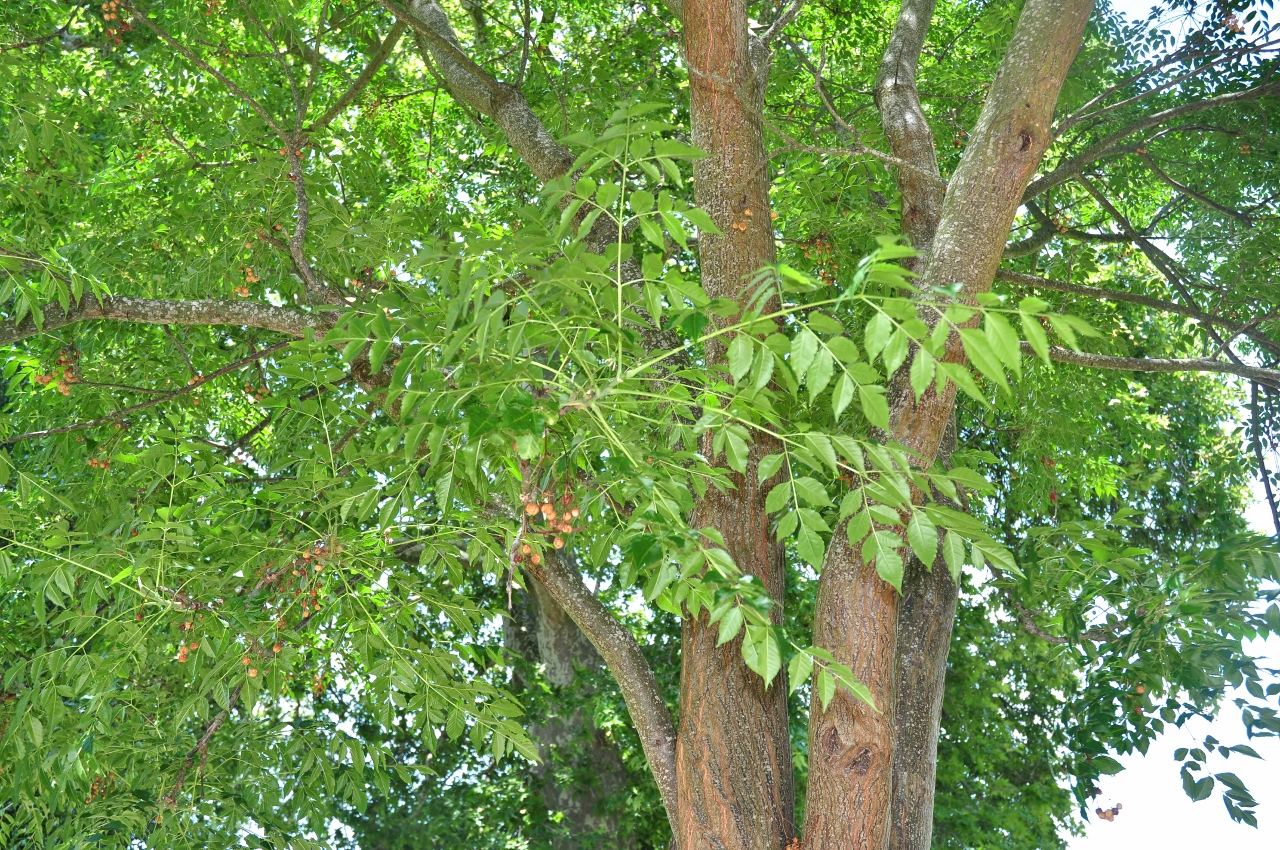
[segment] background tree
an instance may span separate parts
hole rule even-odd
[[[1275,452],[1276,334],[1275,38],[1264,10],[1220,3],[1179,43],[1154,19],[1129,26],[1089,2],[557,4],[111,3],[6,5],[4,283],[6,361],[3,740],[7,842],[228,845],[260,831],[264,843],[324,843],[334,814],[355,827],[361,846],[391,846],[411,823],[425,842],[708,847],[1046,846],[1070,818],[1057,778],[1068,775],[1082,810],[1114,759],[1195,713],[1213,714],[1233,684],[1251,734],[1276,734],[1275,692],[1240,641],[1280,629],[1275,545],[1243,532],[1243,482]],[[1248,790],[1193,749],[1181,769],[1189,796],[1220,792],[1234,818],[1255,820]],[[1013,798],[1020,818],[994,817]]]

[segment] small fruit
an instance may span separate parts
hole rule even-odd
[[[538,553],[533,553],[531,557],[531,562],[536,566],[540,565],[542,561],[542,556]]]
[[[558,536],[553,539],[553,545],[555,549],[562,549],[565,545],[565,540],[561,537]]]
[[[272,648],[273,653],[279,654],[282,650],[282,645],[278,643],[275,643]]]
[[[526,543],[527,544],[522,544],[521,549],[521,554],[527,555],[531,553],[532,549],[530,545]]]
[[[525,511],[528,516],[533,516],[539,512],[540,508],[537,504],[530,502],[525,507]]]
[[[258,674],[257,668],[253,668],[251,667],[248,672],[249,678],[256,678]]]

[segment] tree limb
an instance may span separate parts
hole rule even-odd
[[[107,416],[85,422],[22,434],[0,440],[0,445],[9,445],[25,440],[78,431],[109,424],[122,424],[124,416],[190,393],[204,386],[206,382],[236,371],[257,360],[283,349],[295,341],[286,340],[275,344],[225,366],[199,380],[159,397],[118,410]]]
[[[563,176],[573,167],[574,155],[554,139],[518,89],[498,80],[470,59],[463,51],[444,11],[435,0],[413,0],[407,8],[389,0],[382,3],[415,31],[421,50],[439,72],[449,93],[463,105],[494,121],[517,153],[541,182],[545,183]]]
[[[880,65],[874,91],[874,97],[884,131],[894,155],[911,163],[913,168],[900,170],[895,176],[902,199],[902,228],[914,247],[922,253],[928,251],[941,213],[946,184],[940,176],[934,137],[923,111],[916,84],[918,64],[937,0],[904,0]]]
[[[1049,351],[1050,360],[1060,363],[1100,369],[1154,373],[1175,372],[1206,372],[1236,375],[1280,390],[1280,370],[1203,358],[1172,359],[1123,357],[1083,352],[1055,346],[1050,346]],[[1035,350],[1028,342],[1022,342],[1021,349],[1024,355],[1035,356]]]
[[[1240,327],[1238,323],[1225,317],[1203,311],[1193,306],[1188,306],[1141,294],[1069,283],[1001,269],[996,273],[997,279],[1011,283],[1035,287],[1102,300],[1137,304],[1161,311],[1185,316],[1206,324],[1212,324],[1231,329],[1235,331]],[[1280,354],[1280,343],[1272,340],[1256,328],[1247,326],[1238,331],[1276,354]]]
[[[311,133],[324,128],[356,99],[389,58],[407,26],[403,20],[398,19],[391,30],[383,41],[378,50],[370,60],[357,78],[339,98],[318,120],[306,128],[306,132]]]
[[[1165,123],[1210,109],[1255,100],[1265,96],[1280,95],[1280,82],[1265,82],[1249,89],[1180,105],[1154,113],[1136,121],[1102,138],[1077,155],[1060,161],[1053,171],[1034,180],[1026,189],[1023,196],[1024,202],[1035,198],[1045,191],[1081,174],[1085,166],[1110,154],[1119,143],[1129,137]]]
[[[1260,404],[1258,388],[1258,382],[1253,382],[1251,388],[1250,408],[1251,418],[1252,442],[1259,470],[1259,475],[1263,485],[1266,502],[1270,510],[1276,535],[1280,539],[1280,509],[1277,504],[1277,500],[1271,484],[1270,476],[1266,465],[1262,442]]]
[[[1179,192],[1197,201],[1208,208],[1239,221],[1248,227],[1252,227],[1252,221],[1248,215],[1216,202],[1199,192],[1177,181],[1157,166],[1150,156],[1142,153],[1137,153],[1139,158],[1157,178]]]
[[[566,550],[551,550],[541,566],[528,565],[528,570],[583,631],[604,660],[607,667],[620,686],[631,718],[640,737],[645,755],[659,788],[666,812],[674,830],[678,802],[676,780],[676,730],[669,711],[662,697],[653,672],[632,632],[617,620],[585,585],[576,564]]]
[[[257,101],[223,74],[156,25],[151,19],[134,8],[130,0],[122,0],[122,6],[127,9],[134,20],[144,26],[193,64],[218,80],[233,94],[251,108],[277,136],[284,140],[287,134],[283,126]]]
[[[79,303],[64,311],[57,303],[43,307],[43,328],[38,329],[30,315],[19,322],[8,320],[0,323],[0,347],[84,321],[105,319],[133,323],[160,325],[225,325],[259,328],[301,337],[309,330],[324,332],[336,322],[336,312],[312,313],[250,301],[200,300],[157,300],[118,296],[99,297],[87,293]]]
[[[805,0],[792,0],[788,7],[782,11],[778,17],[760,37],[760,41],[767,46],[791,23],[798,14],[804,4]]]

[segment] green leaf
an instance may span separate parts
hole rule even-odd
[[[790,504],[792,495],[791,482],[784,481],[772,487],[766,498],[766,502],[765,506],[768,513],[773,513],[778,511]]]
[[[817,679],[817,690],[822,709],[826,711],[835,695],[836,685],[836,680],[834,674],[828,669],[824,667],[819,673]]]
[[[830,381],[833,371],[834,360],[831,352],[824,348],[817,353],[807,374],[808,389],[811,402],[823,391]]]
[[[792,339],[790,357],[788,364],[797,378],[804,376],[813,362],[820,345],[819,338],[805,327]]]
[[[846,529],[847,536],[851,546],[858,547],[870,532],[872,527],[871,514],[865,510],[853,515],[848,522]]]
[[[889,410],[887,402],[884,396],[882,387],[870,385],[859,385],[859,398],[866,419],[874,426],[883,430],[889,430]]]
[[[798,553],[803,560],[816,569],[821,569],[825,554],[825,544],[820,534],[802,523],[799,529],[796,545]]]
[[[960,575],[965,559],[965,549],[964,542],[960,535],[953,531],[948,531],[944,537],[942,550],[944,559],[949,569],[953,582],[959,583]]]
[[[836,335],[843,333],[844,328],[840,322],[828,315],[815,309],[808,314],[808,323],[810,327],[819,332]]]
[[[865,330],[864,347],[866,351],[868,360],[873,362],[887,344],[894,329],[892,319],[886,314],[878,311],[868,324]]]
[[[751,367],[754,349],[750,338],[744,334],[737,334],[728,347],[726,356],[731,374],[736,385],[747,374]]]
[[[1021,355],[1018,336],[1008,321],[998,314],[991,313],[986,316],[984,329],[986,338],[992,351],[1000,361],[1016,375],[1021,375]]]
[[[718,228],[710,216],[704,211],[698,208],[691,207],[683,212],[684,217],[697,227],[700,231],[716,235],[721,235],[722,231]]]
[[[988,338],[980,332],[974,329],[961,329],[959,332],[964,345],[965,352],[969,359],[979,371],[1007,393],[1011,392],[1000,361],[991,349]]]
[[[1047,336],[1036,317],[1027,313],[1021,313],[1021,320],[1024,336],[1033,349],[1044,363],[1051,364]]]
[[[815,507],[824,507],[832,504],[822,484],[809,476],[795,478],[792,483],[798,495],[809,504]]]
[[[632,192],[629,198],[629,202],[632,210],[639,215],[643,215],[649,212],[654,206],[654,197],[652,193],[644,190],[637,190]]]
[[[717,646],[721,646],[736,637],[743,624],[743,612],[740,606],[734,605],[727,610],[719,622],[719,633]]]
[[[849,338],[845,336],[837,336],[827,341],[827,347],[831,350],[835,357],[843,363],[848,364],[858,361],[860,356],[856,344]]]
[[[788,666],[788,673],[790,692],[792,695],[801,688],[811,675],[813,668],[813,657],[807,653],[802,651],[795,654]]]
[[[936,361],[932,355],[922,348],[916,351],[910,370],[910,382],[917,399],[921,398],[934,379]]]
[[[917,512],[913,516],[908,526],[908,543],[918,559],[931,570],[937,555],[939,542],[937,528],[925,513]]]
[[[837,383],[832,398],[833,418],[838,421],[852,400],[854,393],[854,384],[848,374],[842,374]]]
[[[822,434],[809,433],[804,436],[804,444],[829,467],[833,474],[839,474],[840,469],[838,460],[831,440],[826,436]]]
[[[758,465],[757,473],[758,481],[762,483],[775,475],[781,467],[784,460],[784,455],[780,454],[770,454],[761,459]]]
[[[726,430],[726,457],[731,468],[740,473],[745,473],[749,460],[749,447],[746,441],[733,430]]]

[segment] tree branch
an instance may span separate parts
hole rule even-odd
[[[604,660],[607,667],[620,686],[631,718],[639,734],[646,758],[658,785],[666,811],[674,832],[678,798],[676,782],[676,730],[669,711],[662,697],[653,672],[632,632],[615,618],[583,583],[578,567],[566,550],[551,550],[542,566],[528,565],[528,571],[583,631]]]
[[[133,19],[150,30],[158,37],[195,65],[221,82],[228,90],[252,109],[276,135],[282,139],[286,139],[286,131],[263,106],[223,74],[160,28],[146,16],[134,8],[130,0],[122,0],[123,7],[128,10]]]
[[[1270,476],[1266,465],[1262,442],[1260,404],[1258,388],[1258,382],[1253,382],[1251,388],[1250,406],[1253,446],[1259,469],[1259,473],[1264,489],[1265,499],[1270,510],[1276,535],[1280,539],[1280,509],[1277,504],[1277,500],[1272,488]]]
[[[1216,202],[1199,192],[1177,181],[1157,166],[1150,156],[1139,152],[1138,157],[1152,172],[1159,179],[1177,191],[1197,201],[1208,208],[1239,221],[1248,227],[1252,227],[1252,221],[1248,215]]]
[[[1001,269],[996,273],[997,279],[1010,283],[1041,288],[1096,299],[1137,304],[1161,311],[1184,316],[1206,324],[1212,324],[1236,330],[1276,354],[1280,354],[1280,343],[1272,340],[1255,327],[1245,326],[1242,330],[1238,323],[1224,317],[1181,304],[1136,293],[1101,288],[1064,282]]]
[[[84,321],[105,319],[132,323],[161,325],[225,325],[259,328],[301,337],[309,330],[320,332],[328,330],[336,320],[336,312],[312,313],[255,302],[239,302],[219,300],[157,300],[118,296],[97,297],[87,293],[79,303],[64,310],[57,304],[45,305],[43,327],[38,329],[30,315],[16,324],[12,319],[0,323],[0,346],[11,345],[22,340]]]
[[[1154,113],[1136,121],[1104,137],[1077,155],[1061,161],[1053,171],[1034,180],[1026,189],[1023,196],[1024,202],[1035,198],[1045,191],[1079,175],[1087,165],[1110,154],[1121,141],[1143,131],[1183,117],[1214,108],[1255,100],[1265,96],[1280,95],[1280,82],[1264,82],[1252,88],[1207,99],[1184,104]]]
[[[312,133],[324,128],[356,99],[389,58],[408,25],[401,19],[397,19],[391,30],[359,76],[329,109],[315,122],[306,128],[306,132]]]
[[[760,41],[767,46],[795,19],[804,4],[805,0],[793,0],[790,4],[767,29],[760,37]]]
[[[1123,357],[1090,353],[1054,346],[1049,347],[1050,360],[1060,363],[1102,369],[1154,373],[1177,372],[1205,372],[1236,375],[1280,390],[1280,370],[1227,362],[1205,358],[1172,359]],[[1034,348],[1026,341],[1020,344],[1023,354],[1036,357]]]
[[[902,229],[920,253],[928,252],[941,212],[945,190],[938,166],[935,141],[921,105],[916,84],[918,64],[937,0],[904,0],[880,65],[873,95],[884,131],[895,156],[912,163],[912,169],[898,171],[896,180],[902,199]]]
[[[498,80],[470,59],[462,49],[444,11],[435,0],[414,0],[407,9],[390,0],[382,0],[383,4],[414,30],[423,53],[438,70],[448,91],[457,101],[494,121],[517,153],[541,182],[545,183],[565,175],[572,167],[575,157],[554,139],[518,89]]]
[[[208,380],[212,380],[238,370],[259,359],[282,349],[293,343],[295,340],[286,340],[275,344],[225,366],[203,378],[162,396],[118,410],[107,416],[85,422],[22,434],[0,440],[0,445],[10,445],[21,441],[59,434],[85,430],[103,425],[123,423],[123,416],[152,407],[161,403],[193,392],[205,385]]]

